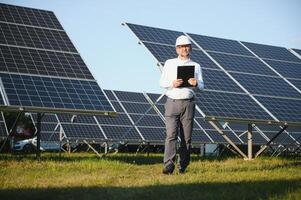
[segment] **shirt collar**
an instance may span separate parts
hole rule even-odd
[[[178,57],[177,56],[177,60],[182,63],[185,63],[190,62],[190,58],[189,56],[187,60],[182,60]]]

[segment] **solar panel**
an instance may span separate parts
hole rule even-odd
[[[60,122],[63,123],[69,123],[86,124],[96,124],[96,122],[93,116],[89,115],[79,115],[63,114],[57,114],[57,116]]]
[[[1,107],[4,110],[19,110],[22,108],[29,112],[67,112],[103,114],[112,114],[116,113],[84,62],[64,30],[53,13],[49,11],[10,5],[0,4],[0,79],[1,91],[4,101]]]
[[[188,35],[197,43],[204,49],[210,51],[224,52],[227,53],[243,55],[253,55],[243,47],[238,41],[225,39],[218,38],[200,35],[193,34],[189,33]]]
[[[269,115],[256,104],[248,95],[242,94],[229,93],[221,92],[209,91],[199,93],[201,92],[196,92],[197,98],[197,104],[204,113],[208,116],[220,116],[224,118],[249,119],[255,121],[259,119],[273,119]]]
[[[273,113],[279,120],[284,121],[300,123],[301,119],[301,100],[299,99],[289,99],[279,98],[267,97],[260,96],[256,97],[266,108],[273,111]]]
[[[269,60],[265,60],[270,66],[283,76],[287,78],[295,78],[300,79],[301,77],[301,63],[288,62],[282,61]]]
[[[49,28],[54,29],[59,29],[63,30],[62,26],[61,25],[55,16],[53,12],[42,10],[40,10],[18,6],[4,4],[0,3],[0,17],[1,21],[26,25]]]
[[[301,78],[300,80],[290,79],[288,80],[296,87],[300,90],[301,90]]]
[[[256,145],[263,145],[267,143],[268,142],[261,134],[256,131],[252,131],[252,143]],[[246,132],[244,135],[243,133],[240,137],[242,141],[243,140],[244,143],[247,143],[248,141],[248,135]]]
[[[282,97],[291,103],[291,98],[295,98],[294,104],[298,105],[298,101],[301,93],[280,77],[274,70],[279,71],[276,69],[272,69],[263,62],[258,57],[265,59],[266,62],[284,62],[288,63],[290,69],[286,73],[293,74],[296,69],[298,73],[298,66],[301,60],[286,49],[282,47],[271,46],[211,37],[188,33],[187,35],[191,37],[196,46],[201,48],[192,52],[201,52],[202,56],[207,58],[214,65],[207,68],[206,64],[201,63],[204,73],[205,90],[202,92],[197,92],[197,104],[206,117],[213,117],[220,120],[222,119],[226,120],[230,119],[246,121],[254,123],[258,121],[265,122],[276,122],[285,123],[290,121],[281,121],[285,117],[277,118],[279,112],[273,110],[271,106],[265,107],[266,102],[261,102],[265,98],[259,98],[259,95],[274,98],[274,101],[279,101],[276,97]],[[145,26],[134,25],[134,31],[132,23],[129,27],[136,35],[139,39],[150,51],[161,64],[165,62],[165,59],[176,57],[174,48],[171,43],[171,39],[175,41],[175,36],[170,37],[169,30],[152,28],[148,27],[147,30],[151,29],[151,34],[161,38],[159,43],[154,39],[146,39],[148,32],[145,30]],[[286,111],[287,119],[292,119],[295,124],[301,122],[298,118],[288,116],[295,116],[298,111],[294,110]],[[297,72],[294,77],[288,75],[288,78],[296,78]],[[199,61],[191,55],[192,60]],[[242,90],[238,85],[239,83],[243,88]],[[230,76],[236,80],[233,81]]]
[[[241,72],[248,73],[256,74],[269,75],[276,75],[275,73],[255,57],[240,56],[236,55],[231,55],[219,53],[209,52],[210,56],[212,56],[214,60],[215,60],[222,65],[225,70],[230,71]]]
[[[218,70],[214,70],[204,69],[203,72],[203,79],[206,84],[205,85],[205,89],[212,90],[228,91],[233,92],[237,92],[244,93],[244,91],[231,79],[227,76],[225,72]]]
[[[292,87],[280,77],[275,77],[259,76],[247,74],[231,73],[232,76],[247,89],[250,93],[254,94],[265,95],[284,97],[301,98],[301,93],[300,93]]]
[[[68,139],[72,139],[76,140],[80,139],[95,140],[105,141],[106,140],[104,136],[100,130],[98,125],[76,124],[67,124],[61,123],[62,127],[68,138]]]
[[[104,94],[95,81],[84,80],[62,79],[58,78],[24,75],[1,73],[0,75],[5,91],[10,106],[38,107],[42,108],[42,107],[62,109],[85,110],[107,110],[113,111],[113,110],[110,104],[106,99]]]
[[[265,58],[270,59],[288,61],[297,62],[301,62],[301,60],[287,50],[286,48],[282,47],[273,46],[269,45],[259,44],[247,42],[241,42],[248,48],[258,56],[261,58]]]

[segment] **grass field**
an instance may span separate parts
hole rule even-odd
[[[0,199],[59,199],[153,199],[157,200],[164,199],[285,199],[301,199],[301,158],[261,158],[250,161],[245,161],[240,158],[199,158],[193,155],[191,164],[185,174],[174,173],[173,175],[162,175],[162,154],[151,154],[148,158],[146,155],[122,154],[111,155],[101,159],[90,153],[74,153],[70,155],[64,153],[61,158],[56,154],[43,154],[41,161],[36,161],[33,156],[19,157],[5,154],[0,155]]]

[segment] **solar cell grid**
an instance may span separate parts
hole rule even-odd
[[[23,7],[19,6],[9,5],[0,3],[0,21],[4,21],[12,23],[16,23],[21,24],[34,26],[51,28],[56,29],[63,29],[53,12],[49,11],[30,8]]]
[[[301,90],[301,80],[289,79],[288,78],[289,82],[290,82],[296,87],[300,90]]]
[[[164,29],[160,29],[151,27],[138,25],[127,23],[127,24],[130,28],[137,36],[140,39],[144,41],[146,41],[160,43],[164,44],[175,45],[175,42],[178,36],[183,35],[183,32],[173,31]]]
[[[52,30],[32,27],[22,26],[13,24],[9,24],[0,22],[0,44],[14,45],[19,46],[27,47],[44,49],[60,51],[64,51],[77,53],[77,51],[67,35],[64,31],[58,30]]]
[[[105,139],[101,131],[98,126],[99,125],[95,125],[77,124],[62,124],[63,129],[66,135],[69,139],[92,139],[105,140]]]
[[[132,114],[138,113],[136,114],[141,114],[145,113],[149,110],[149,111],[148,114],[156,114],[156,113],[153,108],[152,109],[151,107],[151,105],[147,103],[139,103],[139,104],[132,102],[134,103],[128,102],[122,102],[123,105],[128,113],[134,113]],[[151,109],[150,111],[149,109],[151,108]]]
[[[294,141],[288,134],[283,132],[284,133],[282,133],[274,140],[273,141],[274,145],[275,143],[278,144],[288,144],[295,143]],[[265,135],[270,139],[272,139],[274,136],[275,134],[276,136],[277,132],[264,132]]]
[[[243,94],[243,90],[231,79],[228,76],[225,72],[218,70],[214,70],[204,69],[203,72],[203,77],[205,84],[205,89],[217,90],[235,92],[242,92]]]
[[[58,142],[60,141],[59,132],[41,132],[41,141],[46,142]]]
[[[266,60],[264,61],[266,62],[279,73],[283,76],[287,78],[294,78],[301,79],[301,63],[295,63],[282,61]]]
[[[272,120],[270,116],[260,107],[247,95],[243,94],[225,93],[208,91],[201,93],[197,93],[197,104],[200,108],[206,115],[206,116],[225,117],[243,119],[256,120],[260,119],[267,120]]]
[[[260,135],[261,134],[255,131],[253,131],[252,133],[252,137],[253,141],[252,139],[253,144],[257,144],[259,145],[266,144],[268,142],[265,138]],[[246,143],[248,142],[248,134],[246,133],[244,134],[240,137],[243,142]]]
[[[165,128],[149,127],[140,127],[138,128],[143,134],[143,136],[147,142],[148,141],[164,143],[166,132],[165,133]]]
[[[114,92],[117,96],[120,101],[125,102],[143,102],[147,103],[147,101],[143,94],[143,93],[132,92],[118,91],[114,91]]]
[[[208,137],[204,132],[203,130],[198,129],[194,128],[192,134],[192,143],[211,143],[211,141]]]
[[[273,115],[275,115],[278,119],[282,121],[297,122],[297,123],[301,121],[301,100],[292,99],[276,98],[257,96],[256,95],[256,99],[257,99],[269,110],[273,111]]]
[[[287,50],[286,48],[282,47],[272,46],[270,45],[258,44],[247,42],[241,42],[245,45],[253,52],[258,56],[262,58],[266,58],[271,59],[288,61],[299,62],[301,62],[301,59],[298,58]]]
[[[247,55],[251,56],[253,55],[238,42],[238,41],[226,39],[212,37],[200,35],[192,34],[189,33],[189,37],[190,35],[194,41],[200,45],[203,49],[211,51],[215,51],[229,53],[243,55]]]
[[[300,98],[301,94],[281,78],[275,77],[259,76],[247,74],[231,73],[231,75],[251,93],[253,94],[266,95],[285,97]]]
[[[165,127],[165,124],[163,120],[157,115],[143,115],[131,114],[130,116],[136,125],[137,126],[142,126],[159,127]]]
[[[209,52],[213,59],[217,61],[225,70],[230,71],[242,72],[256,74],[270,75],[275,76],[276,74],[258,59],[254,57],[250,57],[234,55],[231,55],[219,53]]]
[[[227,143],[223,137],[215,130],[206,130],[206,133],[213,139],[214,143],[220,143],[224,144],[222,143]]]
[[[100,123],[98,124],[105,125],[123,125],[132,126],[132,124],[130,120],[126,114],[124,113],[117,113],[119,114],[115,117],[105,116],[96,116],[97,120]]]
[[[144,42],[144,44],[147,48],[155,57],[161,64],[164,64],[167,59],[176,58],[177,56],[176,51],[174,46],[169,46],[157,44],[150,43]],[[191,53],[190,55],[192,60],[200,64],[202,68],[205,68],[218,69],[217,65],[207,56],[200,50],[194,49]]]
[[[91,124],[96,124],[96,122],[93,116],[89,115],[80,115],[64,114],[57,114],[58,118],[61,123],[68,123]]]
[[[112,107],[106,99],[103,93],[95,81],[74,80],[32,76],[11,74],[0,73],[0,76],[4,86],[10,105],[20,106],[41,107],[79,109],[88,110],[102,110],[113,111]]]
[[[6,46],[0,46],[0,62],[1,64],[0,71],[14,72],[21,73],[33,74],[53,76],[57,76],[74,78],[93,79],[92,75],[82,59],[79,54],[72,54],[56,52],[52,52],[43,50],[39,50],[22,48]]]
[[[109,140],[113,140],[117,141],[122,140],[131,140],[137,142],[142,140],[142,139],[136,129],[132,128],[133,127],[117,126],[108,126],[102,125],[102,129],[103,129],[107,136]],[[108,132],[109,134],[108,136],[107,134]]]

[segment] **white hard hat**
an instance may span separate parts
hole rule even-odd
[[[176,40],[176,42],[175,46],[182,45],[186,45],[191,44],[191,43],[190,39],[186,36],[184,35],[179,36]]]

